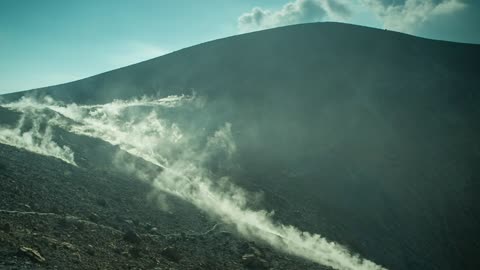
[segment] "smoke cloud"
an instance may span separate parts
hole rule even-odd
[[[451,14],[464,9],[467,5],[461,0],[420,0],[391,1],[377,0],[362,0],[362,3],[371,9],[371,10],[383,23],[384,28],[403,32],[412,33],[419,25],[432,18],[437,16]]]
[[[279,10],[274,10],[274,11],[257,7],[253,8],[252,10],[241,15],[238,19],[238,27],[240,31],[245,32],[293,24],[313,22],[328,20],[342,21],[346,18],[350,16],[350,9],[342,1],[336,0],[296,0],[287,3]]]
[[[22,113],[23,113],[16,126],[12,128],[7,126],[0,126],[0,143],[9,145],[43,155],[54,157],[72,165],[76,166],[74,159],[74,152],[66,145],[61,146],[53,140],[54,135],[52,131],[52,122],[56,121],[55,118],[51,119],[45,119],[43,115],[35,115],[35,111],[28,107],[22,107]]]
[[[209,104],[204,98],[193,96],[171,96],[161,99],[153,99],[145,98],[127,101],[116,101],[107,104],[93,105],[62,104],[50,98],[40,100],[25,98],[17,102],[1,105],[4,107],[22,113],[22,119],[37,119],[38,123],[48,122],[48,127],[42,132],[41,124],[33,125],[29,131],[21,132],[22,122],[15,129],[1,128],[0,142],[16,146],[34,152],[56,157],[74,165],[73,154],[67,146],[61,147],[53,141],[51,126],[79,135],[100,139],[117,146],[124,151],[158,167],[158,170],[150,170],[138,165],[135,161],[117,158],[116,163],[136,174],[139,178],[152,184],[153,189],[171,194],[189,202],[221,221],[233,227],[238,233],[247,238],[264,242],[281,251],[339,270],[375,270],[386,269],[373,262],[355,255],[337,243],[329,241],[321,235],[305,232],[293,226],[281,224],[275,221],[273,212],[262,210],[254,210],[249,206],[254,195],[233,184],[229,177],[220,173],[228,170],[212,170],[212,168],[227,168],[237,149],[233,135],[235,127],[227,122],[219,126],[213,131],[193,126],[189,116],[198,113]]]

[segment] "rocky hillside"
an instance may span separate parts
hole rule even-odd
[[[111,169],[76,168],[54,158],[45,157],[4,145],[0,146],[0,269],[189,269],[326,269],[316,264],[280,253],[267,246],[240,238],[226,225],[211,219],[209,215],[178,199],[165,195],[170,208],[162,211],[161,203],[152,196],[150,185],[118,173]]]

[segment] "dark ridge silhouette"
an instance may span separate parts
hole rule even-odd
[[[80,103],[101,103],[141,95],[172,94],[193,89],[202,93],[240,95],[262,95],[273,92],[302,93],[318,92],[319,89],[335,91],[346,91],[352,83],[357,89],[389,86],[384,84],[401,84],[394,88],[417,88],[433,84],[454,83],[455,80],[469,81],[477,76],[480,45],[474,45],[430,40],[390,31],[338,23],[315,23],[283,27],[220,39],[184,49],[150,60],[70,83],[23,92],[4,95],[5,98],[17,98],[25,94],[47,94],[57,99]]]
[[[92,104],[143,96],[164,96],[195,93],[209,100],[203,113],[193,116],[178,116],[179,121],[191,121],[189,125],[213,129],[226,122],[230,122],[238,147],[237,168],[232,172],[239,185],[251,190],[264,190],[266,209],[275,209],[279,220],[312,232],[318,232],[391,269],[478,269],[480,214],[480,45],[464,44],[424,39],[394,32],[337,23],[317,23],[291,26],[256,32],[208,42],[147,61],[71,83],[5,95],[4,100],[11,101],[26,95],[40,97],[46,95],[65,102]]]

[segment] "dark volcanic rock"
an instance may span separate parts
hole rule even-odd
[[[108,205],[106,200],[103,198],[99,198],[101,199],[97,199],[97,204],[103,207],[106,207]]]
[[[131,243],[135,243],[136,244],[141,242],[142,240],[139,235],[135,232],[131,230],[129,230],[124,234],[123,239],[126,241]]]
[[[137,247],[133,247],[129,249],[129,253],[132,257],[137,258],[141,257],[142,253],[142,250],[139,248]]]
[[[97,214],[93,213],[91,213],[88,215],[88,219],[93,222],[97,222],[101,219],[100,218]]]
[[[163,256],[169,260],[174,262],[178,262],[180,261],[182,257],[178,249],[174,247],[170,246],[165,248],[161,251],[162,256]]]
[[[92,256],[96,255],[95,254],[95,249],[92,245],[88,245],[86,250],[87,254],[88,254]]]
[[[32,248],[23,246],[19,248],[19,254],[24,255],[28,257],[37,262],[42,263],[46,262],[46,259],[36,250]]]
[[[244,265],[250,269],[259,270],[267,269],[269,268],[269,264],[266,260],[262,258],[257,255],[253,254],[246,254],[242,256],[242,261]]]
[[[11,231],[11,227],[10,223],[3,223],[5,224],[0,224],[0,230],[5,231],[3,232],[9,233]]]

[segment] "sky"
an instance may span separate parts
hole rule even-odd
[[[328,21],[342,22],[402,32],[428,38],[480,44],[480,1],[472,0],[256,0],[92,0],[0,0],[0,94],[36,88],[73,81],[163,55],[180,49],[208,41],[238,34],[292,24]]]

